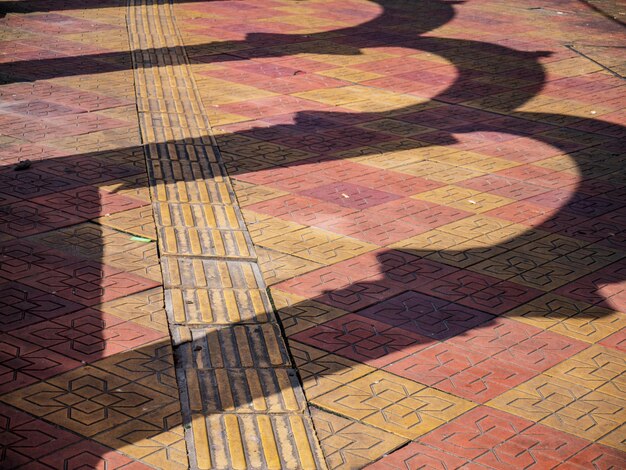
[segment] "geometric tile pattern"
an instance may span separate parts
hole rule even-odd
[[[127,33],[125,2],[113,2],[68,10],[66,5],[32,5],[22,13],[0,14],[0,31],[6,43],[0,73],[0,135],[0,425],[3,436],[0,446],[0,468],[146,468],[185,469],[189,466],[172,351],[167,325],[143,148],[140,144]]]
[[[379,458],[380,468],[493,466],[502,467],[609,466],[624,459],[620,434],[624,338],[624,180],[623,175],[624,101],[618,52],[585,47],[590,29],[607,46],[626,40],[620,28],[597,12],[565,2],[559,13],[545,9],[514,11],[489,0],[460,5],[442,3],[356,2],[349,7],[327,0],[313,4],[177,4],[174,8],[198,90],[253,241],[263,275],[295,361],[329,468],[360,468]],[[581,389],[557,408],[559,393],[572,393]],[[414,440],[399,451],[396,436]],[[457,403],[449,414],[436,404]],[[540,37],[533,33],[539,25],[545,33]]]
[[[402,438],[361,423],[351,421],[336,415],[312,408],[311,413],[329,468],[338,469],[360,468],[406,442]]]
[[[620,47],[626,37],[604,2],[589,6],[566,0],[558,8],[515,9],[491,0],[468,3],[363,1],[276,2],[138,2],[68,6],[35,4],[0,17],[4,54],[0,66],[0,283],[0,419],[3,432],[0,466],[55,468],[80,466],[183,468],[323,468],[317,438],[330,468],[472,467],[504,468],[619,467],[624,460],[624,380],[626,237],[624,213],[624,70]],[[177,383],[188,385],[181,405]]]

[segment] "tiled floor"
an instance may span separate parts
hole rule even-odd
[[[175,10],[203,101],[231,177],[300,374],[328,465],[332,468],[358,468],[378,460],[379,468],[455,468],[469,465],[499,468],[578,468],[623,466],[624,388],[618,384],[625,370],[622,344],[626,317],[624,263],[624,152],[625,125],[623,27],[581,2],[566,1],[547,7],[479,0],[470,2],[331,1],[283,2],[252,1],[176,4]]]
[[[156,32],[185,47],[159,48],[145,31],[160,24],[153,13],[168,2],[101,0],[90,2],[3,1],[0,19],[0,347],[0,468],[319,468],[309,413],[329,468],[619,468],[624,467],[626,279],[624,143],[626,60],[619,2],[564,0],[548,7],[481,0],[466,2],[383,0],[265,0],[173,2],[177,28]],[[235,192],[236,202],[198,124],[207,115]],[[190,61],[193,80],[182,83],[164,56]],[[163,69],[170,83],[146,85],[133,70]],[[175,367],[170,336],[188,333]],[[266,283],[283,326],[279,330],[263,289]],[[180,91],[198,93],[203,103],[168,95]],[[129,53],[139,43],[151,45],[148,53]],[[291,360],[281,346],[281,332],[287,337]],[[144,148],[152,162],[147,173]]]
[[[0,381],[1,421],[0,468],[189,468],[163,297],[162,282],[143,151],[140,146],[133,74],[124,61],[130,63],[125,2],[98,1],[83,9],[82,2],[22,2],[5,2],[0,8],[17,9],[0,20],[2,62],[0,66],[0,201]],[[103,58],[115,54],[121,65],[86,58],[80,71],[79,60],[87,54]],[[30,160],[30,167],[18,170],[17,162]]]

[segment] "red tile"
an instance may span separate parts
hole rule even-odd
[[[40,245],[19,240],[7,242],[0,244],[0,276],[10,280],[17,280],[26,277],[31,276],[78,261],[79,260],[56,250]]]
[[[108,470],[115,470],[123,467],[129,469],[131,464],[133,469],[142,470],[147,470],[151,468],[130,459],[122,454],[101,445],[93,441],[85,440],[65,448],[46,457],[40,459],[41,462],[54,468],[61,469],[76,470],[84,468],[104,468]]]
[[[436,204],[426,201],[402,198],[388,203],[383,204],[373,209],[365,211],[370,217],[384,217],[388,219],[397,220],[417,226],[424,227],[431,229],[444,225],[471,215],[470,213],[450,207]]]
[[[590,468],[601,470],[609,470],[621,468],[626,460],[626,453],[606,446],[594,443],[584,449],[557,467],[556,468],[560,470],[586,470]]]
[[[119,318],[93,309],[86,309],[45,322],[41,322],[13,332],[12,335],[72,358],[78,361],[90,362],[135,348],[163,337],[163,333],[129,322],[125,322]]]
[[[378,170],[378,171],[363,173],[354,177],[350,180],[352,183],[378,190],[388,192],[402,196],[409,196],[441,187],[443,184],[438,182],[401,173],[387,170]]]
[[[537,374],[521,365],[485,356],[481,351],[462,349],[448,342],[438,343],[389,366],[385,369],[396,374],[434,387],[441,390],[481,403],[485,402],[516,386]]]
[[[408,445],[385,456],[380,460],[364,468],[368,470],[409,470],[426,468],[431,469],[444,469],[446,470],[467,469],[477,468],[468,461],[455,455],[449,453],[417,442],[413,442]]]
[[[109,192],[93,186],[83,186],[78,188],[46,196],[35,198],[32,202],[53,208],[57,211],[61,211],[66,214],[84,219],[90,219],[143,206],[149,204],[148,202]]]
[[[575,454],[588,445],[588,441],[503,412],[485,407],[479,407],[468,412],[451,422],[440,427],[418,440],[418,442],[486,466],[505,469],[516,468],[552,468]]]
[[[6,332],[79,310],[84,307],[80,304],[16,282],[10,282],[0,285],[0,331]]]
[[[620,261],[579,279],[571,283],[561,287],[555,291],[558,294],[594,305],[602,306],[619,311],[626,311],[626,262]]]
[[[251,205],[246,208],[252,211],[262,213],[292,221],[302,224],[318,226],[323,223],[335,218],[340,217],[356,211],[354,209],[342,208],[335,204],[324,202],[314,198],[295,195],[287,195]]]
[[[60,452],[65,448],[78,442],[80,438],[73,434],[51,425],[41,420],[34,419],[29,415],[6,405],[0,403],[0,428],[3,434],[2,442],[3,452],[0,452],[0,468],[38,468],[36,460],[50,454]]]
[[[69,358],[48,349],[38,342],[30,343],[22,339],[22,335],[15,337],[5,334],[0,334],[0,393],[6,393],[62,373],[81,366],[81,362]]]
[[[3,193],[17,198],[28,199],[74,188],[82,184],[62,174],[52,175],[44,170],[51,166],[53,161],[57,166],[64,158],[56,158],[41,162],[35,162],[32,167],[26,170],[18,171],[14,171],[13,166],[6,166],[0,169],[0,185]]]
[[[300,194],[336,204],[340,206],[350,208],[362,210],[401,198],[399,196],[385,192],[350,183],[342,182],[337,182],[306,190],[300,192]]]
[[[498,315],[505,313],[511,309],[519,306],[541,295],[541,291],[512,283],[507,281],[503,281],[483,275],[464,270],[460,270],[453,273],[423,285],[413,287],[418,291],[490,313]]]
[[[92,261],[82,261],[21,280],[28,285],[71,301],[87,306],[91,306],[154,287],[158,287],[159,283]]]
[[[444,340],[463,333],[480,325],[492,319],[492,315],[457,304],[415,292],[410,291],[381,302],[358,312],[358,315],[376,320],[437,340]]]
[[[586,348],[588,344],[573,339],[512,320],[504,318],[496,318],[480,327],[469,330],[463,334],[449,339],[448,343],[463,350],[476,352],[482,354],[485,358],[493,357],[505,363],[511,363],[537,373],[542,372]]]
[[[380,367],[398,360],[427,346],[429,339],[388,325],[353,314],[348,314],[339,318],[296,334],[293,339],[375,367]]]
[[[0,233],[5,233],[9,235],[24,237],[30,235],[68,226],[82,222],[84,218],[44,205],[29,201],[22,201],[0,207]]]

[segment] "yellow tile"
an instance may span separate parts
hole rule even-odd
[[[354,257],[377,248],[376,246],[353,238],[338,235],[334,233],[310,227],[306,227],[292,232],[282,234],[272,238],[266,238],[258,241],[258,245],[280,252],[289,254],[325,265],[330,264]]]
[[[263,274],[265,282],[269,286],[316,269],[322,266],[321,264],[284,253],[278,252],[259,246],[256,249],[259,265]]]
[[[406,439],[370,426],[341,417],[315,408],[311,408],[311,414],[328,466],[334,470],[348,470],[363,467],[406,442]]]
[[[595,306],[591,306],[586,303],[569,299],[552,294],[547,294],[505,314],[518,321],[552,331],[572,338],[590,343],[595,343],[626,327],[626,314]]]
[[[272,199],[288,194],[287,192],[266,186],[247,183],[233,178],[232,182],[239,204],[242,207]]]
[[[326,76],[337,79],[355,83],[375,79],[381,77],[382,75],[370,72],[367,72],[347,67],[341,67],[339,68],[335,68],[318,72],[315,74]]]
[[[467,401],[380,370],[338,388],[312,400],[313,404],[409,439],[413,439],[456,417],[475,406]]]
[[[622,398],[592,390],[586,387],[555,377],[542,374],[488,402],[487,405],[593,441],[598,439],[622,425],[626,419],[626,401]]]
[[[626,357],[624,353],[597,345],[593,345],[587,349],[575,355],[545,372],[545,374],[596,390],[621,398],[626,395]]]
[[[355,380],[375,370],[371,367],[312,347],[290,339],[289,347],[301,377],[304,391],[309,401],[323,394]]]

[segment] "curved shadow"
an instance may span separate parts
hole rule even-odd
[[[397,351],[434,344],[497,321],[499,315],[516,316],[510,309],[513,300],[521,298],[530,304],[543,293],[541,282],[553,280],[547,272],[545,279],[523,278],[528,266],[509,265],[492,276],[464,269],[486,259],[484,253],[500,253],[560,233],[583,241],[583,248],[595,243],[620,251],[626,246],[624,238],[623,167],[612,160],[620,158],[619,142],[626,136],[625,128],[596,119],[576,119],[558,114],[516,111],[540,92],[545,82],[545,72],[538,60],[548,52],[527,52],[477,41],[417,36],[453,19],[455,2],[426,1],[418,12],[403,2],[384,1],[382,15],[364,24],[331,32],[356,52],[365,47],[397,46],[434,53],[458,67],[459,73],[451,85],[428,101],[383,112],[354,112],[348,109],[321,109],[260,118],[252,127],[217,135],[229,175],[240,181],[254,181],[268,168],[282,167],[287,172],[305,164],[310,168],[346,158],[376,156],[383,152],[408,151],[444,145],[463,149],[463,138],[482,133],[497,133],[540,142],[554,149],[554,155],[569,155],[582,183],[572,180],[566,186],[544,179],[535,184],[520,176],[477,182],[475,187],[491,188],[502,182],[502,193],[537,187],[536,197],[551,191],[561,191],[561,198],[551,213],[529,214],[527,229],[492,243],[481,241],[479,246],[463,249],[410,246],[379,249],[371,256],[372,265],[358,273],[359,280],[348,277],[322,286],[306,285],[307,274],[276,285],[303,294],[309,300],[288,308],[306,312],[311,302],[350,312],[331,325],[317,326],[319,336],[297,333],[291,338],[346,357],[387,367]],[[571,268],[575,290],[564,294],[573,300],[605,309],[578,312],[581,317],[597,318],[615,308],[615,285],[626,280],[626,266],[607,251],[605,268],[589,272],[582,261],[557,252],[559,265]],[[301,52],[346,53],[346,49],[324,48],[329,33],[303,35],[249,34],[245,41],[227,42],[219,45],[245,49],[217,56],[209,55],[215,44],[190,47],[192,61],[235,61],[253,58],[287,56],[291,53],[261,46],[269,44],[302,44]],[[128,54],[99,55],[91,68],[86,60],[58,58],[1,66],[0,73],[39,79],[128,68]],[[18,172],[5,166],[3,183],[11,187],[74,167],[76,157],[61,157],[33,163],[31,168]],[[61,326],[73,312],[100,305],[105,299],[98,293],[86,303],[76,302],[76,308],[48,318],[36,311],[32,322],[3,330],[10,333],[34,325],[51,337],[32,336],[41,348],[55,341],[50,321]],[[146,366],[169,346],[169,340],[160,340],[148,346],[115,354],[119,363],[131,360],[134,374],[149,376],[155,371]],[[486,76],[479,71],[481,59],[508,57],[496,88],[473,86]],[[367,124],[397,118],[431,130],[395,137]],[[145,418],[144,429],[129,430],[123,439],[130,444],[165,432]],[[376,330],[381,324],[397,327],[408,332],[403,338],[390,338],[376,331],[355,341],[354,328]],[[88,334],[102,347],[105,337],[106,316],[95,308],[88,325],[97,326]],[[272,157],[261,148],[243,153],[243,146],[269,143],[296,154],[303,157]],[[475,108],[456,106],[453,111],[437,109],[440,103],[452,104],[506,93],[506,99],[492,99]],[[193,355],[207,344],[220,344],[215,332],[195,344],[183,344],[180,354]],[[441,226],[423,219],[420,214],[406,212],[406,223],[422,226],[424,232]],[[27,269],[38,263],[51,267],[69,263],[56,255],[27,263]],[[547,265],[545,251],[527,252],[527,259],[539,266]],[[151,398],[146,403],[147,414],[174,403]],[[5,272],[15,272],[15,265],[6,261],[7,249],[15,250],[15,242],[3,242]],[[310,226],[340,229],[341,215]],[[204,145],[203,140],[161,143],[156,145]],[[31,300],[52,301],[56,291],[43,292]],[[104,356],[96,347],[85,360],[89,364]],[[90,254],[93,261],[103,256],[103,240]],[[405,25],[404,34],[389,34],[384,31],[396,25]],[[107,207],[98,193],[90,199],[95,206]],[[121,155],[141,151],[142,147],[118,149]],[[365,344],[374,334],[380,340],[373,349]],[[397,85],[411,87],[410,73]],[[219,408],[213,409],[206,403],[203,413],[219,413]],[[78,60],[87,66],[77,69],[68,66]],[[100,441],[115,448],[124,441]],[[171,385],[173,377],[164,373],[161,380]],[[517,290],[506,279],[518,279]],[[96,420],[85,407],[86,420]],[[69,370],[79,366],[68,362],[64,367]],[[133,182],[116,190],[133,189]],[[97,160],[97,153],[82,156]],[[10,211],[12,206],[4,204],[2,211]],[[532,203],[517,210],[529,211]],[[605,182],[597,175],[611,175]],[[54,376],[63,370],[49,369]],[[246,406],[248,396],[237,406]],[[286,183],[274,180],[276,187]],[[19,196],[28,202],[32,196]],[[70,188],[50,187],[55,191]],[[599,131],[592,135],[583,130]]]

